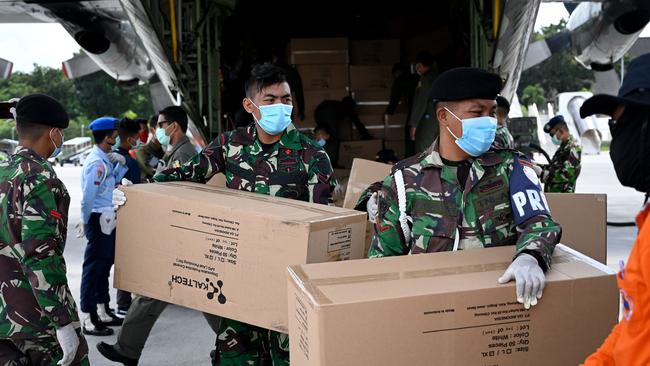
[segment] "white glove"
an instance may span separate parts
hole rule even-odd
[[[530,164],[532,165],[532,169],[536,172],[535,173],[538,177],[542,178],[543,172],[543,168],[536,164]]]
[[[163,160],[159,160],[157,164],[157,165],[154,176],[155,175],[159,174],[168,168]]]
[[[149,160],[148,165],[152,168],[156,168],[160,160],[158,158],[154,157],[153,157]]]
[[[369,221],[374,222],[375,222],[376,217],[378,212],[377,193],[378,192],[374,192],[368,200],[366,205],[368,216]]]
[[[126,197],[123,191],[122,191],[118,188],[117,188],[113,190],[112,197],[112,205],[114,209],[114,210],[118,210],[120,207],[126,203]],[[127,187],[133,185],[133,183],[129,180],[125,178],[123,178],[121,182],[121,185]]]
[[[100,229],[104,235],[111,235],[116,226],[116,214],[114,210],[110,208],[108,208],[101,213],[99,220],[100,225]]]
[[[75,227],[76,231],[76,237],[78,238],[82,238],[85,234],[85,227],[83,222],[79,222]]]
[[[118,153],[114,152],[108,154],[108,158],[111,163],[118,163],[122,165],[126,165],[126,161],[125,157]]]
[[[526,309],[537,304],[538,300],[542,297],[543,290],[545,286],[545,275],[536,258],[529,254],[522,253],[513,261],[502,276],[498,280],[499,284],[504,284],[514,280],[516,281],[516,291],[517,301],[523,304]]]
[[[56,330],[56,336],[59,344],[63,352],[63,358],[56,364],[59,365],[67,366],[72,363],[75,357],[78,347],[80,343],[79,338],[72,324],[72,323]]]

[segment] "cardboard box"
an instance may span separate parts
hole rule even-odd
[[[557,222],[562,226],[562,242],[596,260],[602,263],[607,264],[607,194],[576,194],[554,193],[545,193],[553,218]]]
[[[349,85],[348,69],[346,65],[298,65],[297,68],[302,80],[304,90],[346,90]]]
[[[353,161],[349,177],[343,206],[344,208],[353,209],[361,193],[374,182],[383,181],[386,176],[390,173],[392,166],[383,163],[356,158]]]
[[[340,143],[338,164],[344,167],[348,168],[352,166],[352,162],[354,158],[357,158],[369,160],[375,160],[376,154],[383,148],[382,140],[376,140],[350,141],[344,141]]]
[[[346,64],[349,62],[348,51],[348,42],[347,38],[296,38],[291,40],[289,46],[291,63],[295,65],[318,64]]]
[[[396,113],[392,115],[387,115],[386,120],[388,125],[406,125],[408,121],[407,122],[408,117],[408,113]]]
[[[392,66],[350,66],[350,88],[356,90],[390,90],[392,82],[392,74],[391,72]]]
[[[400,40],[359,40],[350,42],[350,63],[356,65],[391,65],[400,62]]]
[[[407,137],[405,130],[405,126],[403,125],[387,125],[385,128],[385,140],[390,141],[404,141]]]
[[[317,106],[322,102],[326,100],[332,100],[341,101],[344,97],[350,95],[344,87],[340,89],[310,90],[304,92],[305,104],[305,115],[306,119],[314,120],[314,112]]]
[[[375,103],[367,102],[363,103],[358,103],[355,108],[356,114],[361,117],[364,116],[382,116],[382,120],[384,120],[385,110],[389,102],[373,102]]]
[[[475,365],[520,366],[578,365],[600,345],[618,320],[619,299],[615,275],[611,269],[567,247],[559,245],[554,253],[554,264],[547,274],[547,283],[541,303],[527,311],[515,299],[515,284],[498,285],[497,280],[510,263],[514,252],[514,246],[472,250],[299,266],[291,266],[289,270],[289,314],[291,363],[297,365],[433,365],[442,366]]]
[[[115,287],[138,294],[282,332],[287,332],[286,269],[287,265],[361,258],[364,244],[366,214],[359,212],[333,207],[192,183],[136,184],[124,189],[129,202],[119,211],[115,263]],[[157,225],[155,230],[141,230],[153,224]]]

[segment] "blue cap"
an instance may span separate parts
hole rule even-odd
[[[96,119],[89,124],[89,129],[93,131],[110,130],[114,130],[119,128],[119,119],[112,117],[101,117]]]

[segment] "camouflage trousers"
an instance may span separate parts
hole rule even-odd
[[[0,366],[56,366],[63,356],[63,353],[54,335],[47,334],[36,338],[15,340],[9,339],[0,339]],[[79,339],[80,343],[72,365],[77,366],[89,366],[90,364],[88,357],[88,346],[84,337],[80,335]]]
[[[224,318],[221,323],[220,330],[217,339],[217,345],[219,352],[219,360],[218,365],[223,366],[289,366],[289,338],[287,334],[277,332],[257,327],[233,320]]]

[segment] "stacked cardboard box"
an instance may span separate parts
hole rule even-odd
[[[290,40],[290,60],[301,76],[305,100],[305,121],[296,121],[297,128],[310,129],[315,126],[314,112],[319,103],[325,100],[340,100],[349,94],[348,43],[347,38],[302,38]]]

